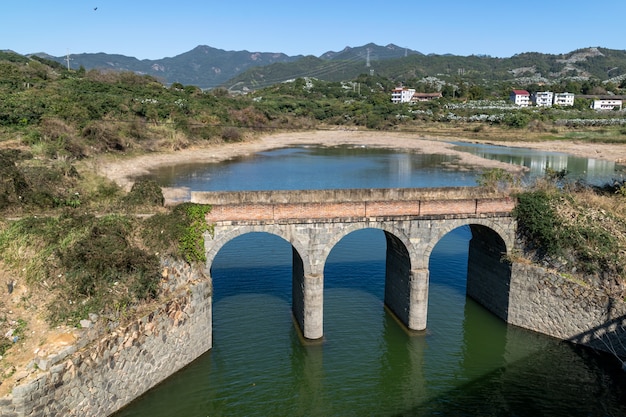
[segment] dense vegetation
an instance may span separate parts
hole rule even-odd
[[[534,187],[518,194],[518,204],[514,213],[518,221],[518,232],[524,241],[524,256],[538,263],[558,271],[563,275],[585,285],[604,289],[607,293],[620,298],[626,297],[626,214],[625,204],[626,186],[622,180],[601,187],[567,182],[564,172],[557,173],[549,172],[544,179],[540,180]]]
[[[494,128],[497,138],[520,137],[536,140],[554,140],[582,136],[587,140],[626,142],[626,118],[623,112],[592,113],[583,99],[572,109],[546,108],[518,109],[507,102],[508,86],[498,85],[489,90],[461,79],[454,83],[424,85],[422,77],[411,80],[417,89],[442,89],[444,99],[411,105],[392,105],[389,93],[397,81],[376,75],[362,75],[349,81],[322,81],[303,77],[243,95],[233,95],[223,89],[208,91],[176,83],[166,86],[153,77],[128,73],[89,71],[69,71],[56,62],[0,52],[0,214],[0,268],[27,282],[33,293],[46,294],[44,300],[22,299],[25,306],[46,305],[45,316],[50,323],[76,325],[92,312],[105,313],[118,317],[129,309],[157,297],[160,277],[159,256],[173,256],[191,262],[202,262],[202,234],[207,230],[202,219],[209,208],[186,203],[173,208],[163,207],[163,194],[153,182],[138,182],[128,194],[116,184],[94,173],[95,156],[109,155],[123,156],[160,150],[173,150],[206,143],[227,143],[246,139],[258,132],[335,127],[435,132],[439,135],[488,135]],[[586,197],[578,200],[572,187],[552,187],[521,194],[519,211],[523,230],[534,256],[573,274],[580,271],[589,283],[623,282],[625,268],[622,258],[625,215],[620,210],[624,192],[585,189]],[[579,88],[623,91],[624,85],[609,85],[591,80],[583,82]],[[26,323],[16,323],[12,331],[24,334]],[[0,300],[0,326],[9,323],[1,311],[5,303]],[[575,86],[541,86],[558,91]],[[588,204],[603,201],[601,209]]]

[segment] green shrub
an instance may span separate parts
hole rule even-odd
[[[517,206],[513,213],[518,221],[518,232],[525,240],[529,248],[534,249],[540,257],[562,258],[558,263],[563,262],[581,273],[605,279],[609,277],[623,277],[626,270],[626,261],[621,255],[626,249],[626,242],[620,241],[620,236],[626,235],[626,224],[613,213],[590,204],[598,195],[595,190],[584,190],[570,191],[555,188],[551,190],[536,190],[519,194]]]
[[[132,206],[164,206],[164,198],[161,187],[153,180],[141,180],[134,183],[130,191],[123,199],[123,203]]]
[[[483,171],[477,178],[477,184],[482,187],[495,191],[519,186],[519,178],[510,172],[499,168],[494,168]]]
[[[552,205],[552,197],[546,190],[539,190],[537,191],[525,192],[518,195],[518,202],[513,212],[518,224],[518,230],[526,239],[530,243],[543,250],[549,255],[558,255],[562,248],[559,234],[561,226],[561,223]]]
[[[128,218],[119,216],[106,216],[101,218],[92,218],[86,232],[62,250],[56,252],[60,262],[60,267],[64,272],[62,279],[57,281],[60,294],[54,305],[50,306],[51,311],[50,318],[53,323],[65,321],[75,325],[90,312],[98,312],[112,308],[123,300],[127,300],[122,304],[126,304],[155,297],[160,279],[160,262],[158,258],[131,243],[131,237],[134,232],[134,225]]]
[[[197,262],[205,262],[206,258],[204,250],[204,233],[212,230],[204,218],[209,211],[211,206],[191,203],[184,203],[174,207],[171,212],[157,214],[145,220],[142,237],[147,246],[155,252],[165,255],[171,255],[177,257],[181,257],[190,263]]]

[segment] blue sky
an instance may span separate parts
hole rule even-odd
[[[579,48],[595,46],[626,50],[626,0],[606,0],[599,2],[572,0],[529,0],[521,1],[493,0],[372,1],[366,0],[345,2],[321,0],[307,3],[290,1],[140,0],[0,0],[0,49],[10,49],[22,54],[44,52],[57,56],[87,52],[92,53],[102,52],[132,56],[142,59],[156,59],[178,55],[202,44],[225,50],[247,50],[253,52],[283,52],[289,55],[320,55],[328,51],[339,51],[348,46],[361,46],[370,42],[380,45],[394,44],[425,53],[466,55],[483,54],[499,57],[507,57],[524,52],[566,53]]]

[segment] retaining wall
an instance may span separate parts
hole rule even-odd
[[[603,290],[582,285],[539,266],[514,263],[512,269],[509,297],[507,321],[511,324],[557,338],[609,352],[626,358],[626,302],[609,297]]]
[[[100,417],[110,415],[129,403],[154,386],[190,363],[212,347],[211,284],[202,271],[181,262],[163,261],[164,287],[168,299],[147,315],[111,330],[100,319],[78,340],[77,344],[46,358],[37,358],[31,366],[31,373],[18,384],[9,396],[0,399],[0,417],[38,417],[61,416]]]

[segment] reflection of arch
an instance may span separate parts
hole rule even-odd
[[[302,260],[302,255],[307,253],[303,244],[292,235],[287,233],[281,228],[274,225],[266,225],[261,227],[249,226],[242,226],[232,227],[225,230],[216,230],[214,238],[208,237],[205,238],[206,253],[206,264],[208,268],[212,267],[213,260],[225,244],[238,237],[250,233],[268,233],[280,237],[291,244],[295,255],[297,254]],[[309,272],[310,267],[308,262],[304,262],[305,273]]]

